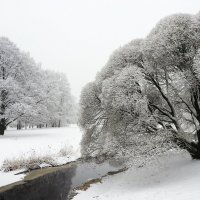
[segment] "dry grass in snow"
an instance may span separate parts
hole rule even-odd
[[[79,128],[75,125],[70,125],[72,126],[61,128],[33,129],[16,131],[18,130],[10,130],[6,131],[4,136],[0,136],[0,176],[1,182],[0,186],[6,183],[16,181],[16,176],[7,180],[5,175],[4,175],[3,171],[10,171],[20,169],[26,170],[45,167],[65,164],[66,163],[75,160],[80,157],[80,142],[82,134]],[[14,176],[14,173],[9,173],[13,175],[6,177],[10,177]]]

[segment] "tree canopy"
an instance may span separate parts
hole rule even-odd
[[[73,98],[70,92],[69,84],[64,74],[43,70],[40,65],[33,60],[28,53],[20,51],[18,47],[8,39],[2,36],[0,39],[0,135],[3,135],[5,130],[8,125],[13,126],[17,124],[21,126],[59,126],[68,124],[73,116],[73,107],[74,103]]]
[[[155,26],[146,38],[142,39],[136,39],[114,51],[107,63],[97,75],[95,81],[86,86],[83,90],[80,102],[80,124],[85,133],[82,142],[82,152],[85,157],[101,157],[106,158],[121,155],[129,157],[131,155],[136,156],[155,155],[173,148],[177,148],[187,150],[193,158],[200,159],[200,86],[199,72],[200,66],[200,25],[199,14],[195,15],[183,14],[176,14],[164,18]]]

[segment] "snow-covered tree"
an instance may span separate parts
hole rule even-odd
[[[46,71],[46,89],[47,97],[45,101],[44,102],[47,108],[46,119],[46,124],[47,124],[54,127],[59,127],[65,125],[69,123],[72,116],[72,111],[71,109],[73,105],[73,100],[71,96],[69,84],[65,75],[60,73],[50,72],[52,71]]]
[[[73,123],[75,119],[75,111],[76,107],[75,102],[71,94],[69,84],[65,75],[64,74],[46,70],[45,71],[41,70],[40,76],[42,80],[41,81],[37,88],[39,89],[36,91],[37,97],[37,104],[32,115],[27,115],[27,114],[20,118],[20,122],[25,126],[29,125],[33,126],[37,126],[39,128],[51,126],[49,127],[58,127],[65,126],[70,123]],[[35,83],[38,82],[34,79]]]
[[[83,155],[90,156],[98,156],[110,152],[118,154],[128,148],[126,153],[131,151],[133,155],[151,155],[176,147],[187,150],[193,158],[200,159],[200,133],[199,129],[200,123],[199,78],[200,58],[199,60],[200,38],[200,19],[199,15],[176,14],[162,19],[144,40],[135,40],[115,51],[101,72],[97,74],[96,80],[91,85],[84,88],[81,98],[81,112],[80,123],[85,132],[82,144]],[[86,103],[91,101],[96,106],[90,106]],[[158,125],[162,125],[162,130],[158,130]],[[128,141],[131,141],[131,145],[127,145]],[[98,121],[99,117],[104,123]],[[194,133],[196,136],[196,141],[194,141]],[[93,127],[90,131],[87,127]]]
[[[13,43],[6,38],[2,37],[0,39],[0,135],[3,135],[5,130],[8,125],[17,125],[18,129],[24,126],[33,126],[37,125],[42,126],[48,125],[63,126],[69,123],[74,114],[73,110],[75,104],[70,92],[70,87],[65,75],[58,73],[45,71],[32,59],[28,53],[21,52]]]
[[[198,95],[199,91],[199,81],[194,67],[194,63],[200,44],[200,24],[198,24],[195,16],[183,14],[178,14],[167,17],[160,21],[147,37],[143,46],[143,65],[147,78],[152,86],[159,94],[161,101],[157,103],[150,101],[149,105],[152,111],[157,111],[157,118],[160,123],[168,123],[175,127],[177,134],[175,134],[177,143],[180,147],[188,150],[193,158],[200,158],[199,150],[199,142],[195,143],[191,143],[192,134],[190,134],[190,140],[184,136],[189,134],[185,126],[188,123],[196,129],[197,136],[200,140],[199,129],[197,126],[196,121],[200,122],[199,111],[199,99]]]
[[[33,60],[28,54],[23,53],[11,42],[7,38],[1,37],[0,40],[0,99],[0,106],[1,110],[0,115],[0,134],[3,135],[5,130],[7,126],[18,119],[26,114],[30,114],[33,110],[33,106],[37,103],[37,86],[34,85],[36,84],[34,81],[35,77],[37,79],[38,72],[39,70],[37,66]]]
[[[137,40],[137,42],[132,42],[124,47],[120,48],[120,54],[118,50],[113,54],[109,61],[103,69],[98,75],[95,82],[90,83],[83,89],[80,102],[81,111],[80,120],[80,124],[84,131],[84,134],[82,142],[82,152],[84,156],[101,157],[107,157],[120,155],[127,147],[132,148],[133,143],[138,144],[141,139],[142,135],[147,133],[151,134],[155,129],[154,119],[150,115],[148,108],[148,101],[145,92],[146,92],[145,87],[146,81],[141,67],[138,67],[136,64],[139,60],[141,54],[138,41],[141,42],[141,40]],[[108,74],[105,74],[106,70]]]

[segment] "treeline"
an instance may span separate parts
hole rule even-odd
[[[7,126],[17,127],[18,129],[30,127],[57,127],[64,126],[75,121],[75,113],[76,111],[75,102],[70,92],[70,87],[67,79],[64,74],[53,72],[54,71],[43,70],[40,65],[35,62],[33,58],[27,53],[20,51],[18,47],[7,38],[1,36],[0,41],[0,135],[3,135]]]
[[[84,156],[101,157],[105,158],[115,156],[149,157],[163,152],[173,148],[179,148],[187,150],[193,158],[200,159],[200,54],[200,14],[195,15],[183,14],[175,14],[161,20],[152,30],[146,38],[134,40],[114,52],[107,63],[96,77],[95,81],[86,85],[82,91],[80,103],[81,114],[79,122],[84,131],[82,143],[82,152]]]

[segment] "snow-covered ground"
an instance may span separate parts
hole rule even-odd
[[[200,161],[194,161],[185,153],[174,153],[162,156],[156,161],[152,161],[150,165],[138,168],[134,167],[125,172],[111,176],[105,177],[101,183],[94,184],[86,191],[79,191],[79,194],[73,199],[76,200],[94,199],[101,200],[147,200],[192,200],[197,199],[200,195],[199,185],[200,181]],[[77,126],[72,126],[64,128],[40,129],[15,131],[13,130],[6,131],[5,135],[0,137],[0,167],[5,159],[16,159],[22,157],[27,158],[33,155],[44,156],[49,155],[57,159],[57,162],[61,164],[68,161],[76,159],[80,156],[80,148],[79,144],[82,136],[81,132]],[[14,175],[17,171],[6,173],[0,171],[0,187],[23,178],[23,175]],[[66,149],[69,153],[67,157],[59,156],[60,149]]]
[[[95,199],[100,200],[147,200],[191,200],[198,199],[200,195],[199,182],[200,184],[200,161],[194,161],[188,156],[184,154],[180,154],[176,155],[175,154],[160,158],[157,162],[145,167],[141,168],[136,168],[132,167],[127,171],[117,175],[111,176],[104,178],[102,183],[95,184],[90,187],[87,191],[80,191],[78,195],[73,199],[76,200]]]
[[[6,131],[4,136],[0,136],[0,169],[5,159],[11,160],[23,158],[27,158],[37,156],[51,156],[56,160],[58,164],[63,164],[70,161],[77,159],[80,155],[80,145],[79,145],[82,135],[80,129],[75,125],[71,125],[71,126],[63,128],[32,129],[26,130],[19,130],[21,131],[14,130],[10,130]],[[7,173],[0,171],[0,186],[2,186],[16,181],[24,177],[22,175],[13,175],[17,172],[9,172]],[[63,156],[66,152],[68,156]]]

